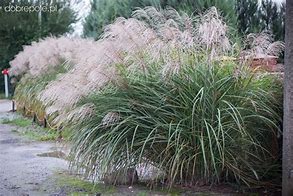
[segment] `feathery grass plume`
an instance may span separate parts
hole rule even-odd
[[[245,41],[245,46],[247,49],[243,51],[243,54],[247,56],[252,58],[260,56],[263,57],[271,55],[272,56],[277,56],[277,57],[284,51],[284,47],[285,47],[284,43],[280,41],[274,41],[274,40],[271,34],[264,32],[260,32],[262,33],[253,33],[248,35]]]
[[[46,90],[51,82],[60,80],[61,76],[76,66],[77,59],[76,58],[75,48],[79,48],[81,45],[88,46],[95,41],[77,38],[71,38],[61,37],[59,38],[49,37],[39,41],[35,42],[30,46],[24,46],[24,50],[17,55],[14,60],[10,62],[11,66],[10,72],[12,76],[23,76],[17,88],[15,93],[18,104],[20,106],[24,105],[28,109],[36,111],[41,114],[42,117],[48,115],[48,112],[41,110],[47,110],[48,103],[43,100],[39,97],[42,92]],[[61,110],[63,106],[58,109]]]
[[[209,184],[228,182],[244,183],[248,185],[265,181],[270,173],[268,168],[272,168],[278,156],[278,146],[276,142],[279,122],[281,118],[281,92],[280,83],[271,76],[264,76],[257,79],[247,68],[247,76],[233,77],[234,64],[228,62],[225,67],[217,66],[209,66],[204,62],[191,61],[190,64],[183,66],[177,74],[170,76],[169,80],[163,79],[156,64],[146,73],[132,73],[123,75],[126,86],[116,86],[110,85],[98,93],[95,93],[83,101],[93,103],[95,107],[95,115],[78,123],[74,130],[72,139],[73,145],[71,153],[74,158],[72,165],[86,170],[86,175],[95,176],[97,171],[101,177],[122,168],[129,168],[150,162],[164,172],[167,183],[171,186],[177,183],[184,184],[196,184],[202,182]],[[105,118],[110,119],[111,124],[105,122]]]
[[[162,55],[165,65],[162,72],[164,76],[167,76],[174,73],[178,73],[183,58],[182,58],[176,54],[184,54],[179,50],[190,50],[191,56],[195,53],[201,54],[204,51],[208,57],[209,61],[217,59],[221,56],[228,53],[231,49],[230,42],[228,38],[228,28],[215,7],[210,8],[205,14],[201,15],[198,19],[189,17],[185,14],[180,15],[177,11],[172,8],[168,8],[165,10],[159,11],[152,7],[147,7],[143,9],[139,9],[134,12],[133,17],[137,18],[146,22],[162,39],[165,45],[165,53]],[[163,58],[166,53],[167,58]]]
[[[77,47],[82,44],[79,42],[84,42],[86,41],[81,39],[75,38],[73,39],[65,37],[58,38],[52,37],[48,37],[38,42],[34,42],[30,45],[24,47],[23,51],[18,54],[10,63],[11,67],[10,71],[12,75],[16,75],[18,76],[27,73],[33,76],[37,76],[42,74],[52,67],[59,66],[65,60],[69,62],[74,56],[73,49]]]
[[[159,11],[152,7],[147,7],[143,9],[139,9],[134,12],[133,17],[137,18],[146,22],[150,27],[155,30],[159,38],[161,38],[164,44],[164,48],[161,48],[161,56],[163,60],[164,67],[162,72],[165,77],[170,74],[177,73],[180,68],[179,63],[183,59],[177,54],[182,54],[181,50],[192,50],[193,54],[195,45],[193,31],[193,19],[189,17],[185,14],[180,15],[176,10],[172,8],[168,8],[165,10]]]
[[[167,32],[167,25],[160,23],[163,30],[157,31],[148,27],[145,23],[132,18],[130,19],[118,18],[116,22],[106,27],[101,39],[96,42],[95,49],[86,52],[88,53],[76,52],[77,59],[79,60],[79,64],[83,64],[83,66],[76,66],[76,68],[65,75],[58,81],[52,82],[39,98],[46,103],[50,103],[47,109],[48,114],[52,114],[58,112],[58,108],[66,106],[73,107],[82,96],[86,96],[90,91],[99,89],[109,82],[115,82],[118,86],[120,82],[116,72],[117,67],[110,65],[121,64],[123,69],[140,70],[146,72],[149,65],[155,62],[159,64],[166,65],[166,70],[174,68],[174,72],[178,72],[178,61],[182,61],[182,57],[176,54],[178,50],[182,50],[186,48],[186,39],[182,43],[182,37],[186,37],[186,33],[172,27],[171,32]],[[60,89],[68,89],[67,92],[71,89],[66,98]],[[72,84],[72,80],[77,81],[85,80],[83,83],[79,82]],[[63,114],[57,121],[65,119]],[[148,10],[158,11],[153,8],[145,8]],[[172,32],[177,32],[177,36],[172,36]],[[171,15],[171,9],[167,12]],[[81,87],[77,87],[80,83]],[[169,21],[165,20],[166,24]]]
[[[134,70],[145,70],[147,66],[148,62],[144,57],[142,49],[148,48],[149,43],[157,37],[139,21],[132,19],[127,20],[120,17],[115,23],[107,27],[106,31],[102,39],[90,46],[80,46],[76,53],[76,60],[71,60],[77,64],[77,66],[66,74],[59,78],[59,80],[54,81],[47,86],[46,90],[41,93],[39,97],[44,103],[48,103],[47,112],[48,114],[59,113],[66,107],[68,111],[72,110],[81,97],[87,96],[91,91],[97,91],[110,82],[119,84],[119,77],[117,73],[117,67],[113,64],[119,64],[123,65],[123,69],[127,69],[129,67]],[[66,112],[64,115],[60,115],[56,121],[66,120]]]
[[[187,27],[185,23],[187,19],[191,19],[186,13],[180,14],[173,8],[169,7],[163,10],[160,10],[150,6],[143,8],[139,8],[133,12],[132,17],[144,22],[151,28],[159,32],[161,28],[166,26],[173,27],[180,30],[180,31],[184,31]]]
[[[185,46],[193,46],[194,42],[193,37],[194,25],[193,27],[194,19],[185,14],[186,13],[180,14],[173,8],[169,7],[164,10],[159,10],[153,7],[148,7],[144,8],[140,8],[133,12],[133,17],[137,19],[146,23],[150,28],[155,30],[158,35],[162,38],[162,40],[166,42],[171,41],[175,41],[182,44],[183,43],[182,47]]]
[[[204,15],[200,16],[198,20],[198,24],[196,29],[197,39],[198,43],[202,49],[206,52],[206,54],[210,60],[212,60],[218,57],[226,54],[230,51],[231,47],[231,45],[228,36],[228,27],[225,23],[215,7],[211,7]]]
[[[134,18],[127,19],[119,18],[112,24],[106,27],[101,39],[96,42],[90,40],[62,38],[47,38],[38,43],[33,43],[32,46],[26,46],[23,52],[18,55],[11,63],[12,66],[11,71],[17,75],[28,73],[33,76],[39,76],[43,73],[50,67],[54,67],[60,65],[60,59],[68,60],[70,65],[72,65],[70,70],[59,77],[55,80],[48,83],[45,89],[36,94],[38,100],[44,105],[47,115],[54,116],[55,123],[61,123],[66,120],[67,113],[73,111],[84,111],[82,110],[74,110],[76,104],[82,97],[86,96],[93,91],[98,91],[104,87],[107,83],[114,83],[117,85],[123,85],[123,81],[119,79],[122,70],[135,72],[138,71],[147,72],[149,65],[156,64],[162,68],[160,71],[164,77],[179,73],[182,65],[187,63],[192,58],[196,58],[196,52],[206,50],[207,47],[212,47],[211,53],[217,53],[213,51],[222,51],[222,49],[215,49],[218,45],[219,39],[216,34],[221,33],[220,37],[226,35],[223,29],[225,25],[214,8],[205,14],[198,27],[194,27],[193,19],[188,17],[186,14],[181,15],[175,10],[171,8],[159,11],[152,7],[148,7],[134,12],[134,17],[139,18],[148,18],[148,22],[140,21]],[[222,31],[212,29],[213,40],[208,43],[213,45],[202,46],[205,44],[198,45],[197,40],[202,40],[203,32],[197,34],[196,28],[203,29],[204,26],[216,25],[217,21],[222,28]]]
[[[230,48],[226,26],[214,7],[196,21],[171,9],[159,11],[150,7],[140,10],[148,23],[134,18],[127,19],[119,18],[112,24],[107,26],[101,39],[96,41],[81,39],[57,38],[47,38],[24,49],[11,63],[11,72],[15,75],[23,75],[16,94],[20,102],[35,110],[39,110],[40,115],[49,115],[50,120],[61,127],[73,128],[73,143],[72,154],[74,158],[72,164],[79,166],[89,175],[101,174],[105,176],[122,168],[130,168],[148,163],[153,165],[165,174],[170,186],[175,183],[197,183],[201,181],[210,184],[228,181],[251,184],[264,180],[277,157],[275,152],[277,148],[276,138],[277,124],[280,118],[279,107],[281,99],[276,98],[280,92],[279,83],[269,76],[255,78],[253,74],[246,70],[241,74],[236,76],[233,72],[237,66],[229,62],[213,61],[218,57],[228,52]],[[64,59],[68,64],[63,65]],[[135,16],[139,16],[138,10]]]
[[[68,70],[65,62],[57,67],[49,67],[46,72],[39,76],[24,75],[21,79],[19,83],[16,88],[14,98],[17,102],[17,106],[21,111],[22,107],[27,109],[24,111],[26,115],[32,115],[36,114],[39,119],[43,119],[47,116],[45,112],[45,107],[43,103],[37,97],[39,93],[43,91],[50,82],[55,80],[61,75],[67,72]]]
[[[184,13],[180,15],[175,9],[171,8],[167,8],[166,10],[160,11],[152,7],[147,7],[143,9],[139,9],[134,12],[133,17],[137,18],[144,21],[153,29],[160,33],[164,40],[173,40],[175,39],[171,37],[177,37],[175,40],[180,41],[186,45],[197,46],[200,51],[204,50],[209,55],[211,59],[226,54],[231,50],[231,46],[228,35],[229,36],[228,27],[224,21],[220,14],[215,7],[212,7],[203,14],[198,17],[194,18],[190,18]]]

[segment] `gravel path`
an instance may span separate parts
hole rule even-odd
[[[14,127],[9,125],[0,124],[0,196],[33,196],[52,195],[48,189],[43,187],[50,187],[55,185],[53,184],[48,184],[48,179],[58,171],[62,170],[66,170],[68,167],[66,160],[50,157],[39,157],[38,154],[60,150],[55,143],[49,142],[38,142],[25,139],[13,132]],[[16,115],[8,111],[11,109],[11,101],[4,100],[0,100],[0,120],[10,118]]]

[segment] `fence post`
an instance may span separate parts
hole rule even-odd
[[[44,121],[43,119],[44,125],[43,123],[44,128],[47,128],[47,121],[45,117],[44,116]]]
[[[34,112],[33,119],[33,123],[36,123],[37,119],[36,114]]]
[[[17,111],[15,109],[15,102],[16,101],[12,100],[12,112],[13,112]]]

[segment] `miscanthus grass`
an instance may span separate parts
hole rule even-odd
[[[72,148],[71,154],[74,158],[71,165],[84,170],[87,176],[94,176],[98,174],[101,178],[118,170],[136,167],[140,164],[153,164],[166,174],[162,178],[171,186],[175,183],[186,184],[216,184],[222,182],[232,182],[249,185],[266,181],[278,158],[278,149],[277,136],[279,132],[278,124],[281,118],[281,90],[279,81],[272,76],[257,76],[248,70],[241,70],[241,74],[235,75],[235,63],[227,63],[222,67],[216,63],[211,67],[204,62],[192,63],[183,67],[179,72],[167,78],[163,78],[157,68],[149,68],[147,74],[127,73],[123,74],[124,85],[118,87],[110,85],[98,94],[94,94],[83,100],[83,103],[92,103],[92,115],[82,121],[73,123]]]
[[[17,106],[25,106],[42,116],[48,116],[50,123],[59,129],[72,127],[72,166],[84,171],[87,176],[97,176],[102,178],[116,172],[141,165],[152,164],[162,172],[160,179],[171,186],[175,183],[186,184],[214,184],[224,182],[244,183],[248,185],[266,181],[276,170],[275,163],[278,159],[278,124],[281,118],[281,86],[279,81],[272,76],[250,72],[247,66],[239,66],[223,57],[234,55],[237,59],[241,47],[231,43],[228,28],[215,8],[210,9],[202,15],[194,18],[177,12],[173,9],[157,10],[151,7],[136,10],[130,19],[119,18],[112,24],[107,26],[100,40],[96,41],[84,39],[54,38],[47,38],[24,48],[11,63],[10,74],[22,78],[16,89]],[[272,44],[272,39],[265,35],[255,36],[251,35],[244,52],[254,55],[261,53],[272,55],[278,53],[282,47],[282,43]],[[68,63],[63,67],[64,60]]]
[[[120,81],[120,76],[115,64],[119,64],[126,69],[133,71],[131,72],[145,71],[150,64],[158,63],[165,66],[161,71],[165,77],[178,72],[183,63],[183,56],[192,55],[195,51],[201,55],[206,55],[211,60],[218,58],[223,55],[227,54],[231,48],[228,36],[229,35],[227,26],[220,16],[216,8],[211,8],[197,20],[184,14],[179,14],[175,9],[169,8],[165,10],[159,10],[152,7],[147,7],[143,9],[139,9],[133,13],[133,17],[128,19],[122,18],[117,18],[115,22],[105,27],[105,30],[100,39],[96,41],[86,39],[59,37],[61,38],[49,37],[34,43],[29,46],[24,46],[24,50],[17,55],[14,60],[10,62],[11,65],[10,74],[19,77],[25,76],[29,80],[35,80],[35,78],[40,78],[51,69],[58,69],[61,60],[65,59],[72,68],[57,79],[49,82],[45,87],[33,95],[44,107],[44,113],[53,119],[53,123],[59,127],[63,127],[67,124],[68,116],[72,116],[74,111],[79,111],[76,105],[81,98],[86,96],[93,91],[98,91],[111,82],[119,85]],[[30,97],[24,90],[22,96],[27,98],[22,101],[30,101]],[[26,85],[26,80],[21,80],[22,86]],[[75,117],[84,115],[76,114]],[[25,88],[28,89],[29,85]]]
[[[68,70],[67,62],[66,62],[59,64],[58,68],[50,68],[44,73],[43,74],[32,77],[31,77],[27,75],[22,77],[21,80],[17,86],[15,90],[14,99],[17,103],[17,105],[18,109],[24,112],[28,115],[33,115],[34,112],[36,114],[38,118],[42,119],[46,117],[45,108],[44,104],[38,99],[38,94],[44,90],[48,84],[67,72]]]

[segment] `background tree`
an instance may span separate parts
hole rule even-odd
[[[258,31],[257,27],[259,22],[258,16],[254,16],[258,11],[258,0],[241,0],[243,1],[238,1],[236,4],[236,12],[238,13],[237,18],[238,16],[238,30],[242,35],[246,34],[250,32],[254,32]]]
[[[285,4],[278,5],[270,0],[262,0],[260,5],[258,0],[242,0],[240,1],[236,1],[236,8],[238,24],[238,31],[240,35],[245,35],[250,33],[254,33],[264,31],[271,32],[276,40],[284,40],[285,30],[284,24],[285,20]]]
[[[37,1],[21,0],[2,0],[0,3],[0,23],[0,69],[9,67],[9,61],[11,61],[18,52],[22,50],[22,45],[29,45],[32,41],[36,41],[42,38],[51,35],[57,36],[72,31],[71,24],[76,21],[75,13],[73,11],[70,7],[68,1],[58,0],[41,0]],[[37,6],[40,5],[57,6],[57,11],[47,12],[42,12],[41,17],[39,17],[39,12],[31,12],[31,13],[23,11],[15,12],[9,12],[5,11],[5,6]],[[3,89],[3,77],[1,74],[0,81],[0,89]]]
[[[185,12],[188,14],[196,14],[200,13],[204,11],[212,6],[216,6],[222,13],[226,18],[230,25],[236,27],[236,22],[237,17],[234,11],[234,0],[199,0],[195,1],[185,0],[143,0],[139,1],[135,0],[93,0],[92,4],[92,8],[90,13],[86,19],[84,26],[84,37],[92,37],[97,39],[102,32],[105,25],[112,23],[117,17],[123,17],[127,18],[131,16],[132,12],[138,7],[152,6],[158,8],[167,8],[165,7],[170,6],[181,12]]]
[[[92,37],[96,39],[98,39],[99,35],[103,32],[103,28],[107,25],[112,23],[117,17],[123,17],[128,18],[136,7],[143,7],[152,5],[156,5],[156,7],[160,4],[160,0],[144,0],[140,1],[132,0],[93,0],[92,2],[92,6],[91,11],[87,17],[84,24],[84,36],[87,37]]]
[[[284,40],[284,23],[285,7],[283,4],[279,6],[271,0],[264,0],[260,5],[258,0],[242,0],[238,1],[234,0],[199,0],[195,1],[185,0],[143,0],[139,1],[135,0],[93,0],[91,11],[84,24],[84,37],[92,37],[97,39],[102,32],[105,25],[112,23],[116,17],[122,16],[127,18],[131,15],[132,11],[139,7],[151,6],[165,8],[169,5],[179,11],[195,15],[204,11],[210,7],[213,6],[217,7],[225,18],[225,20],[233,30],[233,34],[236,35],[235,30],[241,37],[249,33],[253,33],[263,31],[268,31],[272,32],[276,40]]]
[[[282,171],[283,171],[282,194],[284,196],[293,196],[293,1],[290,0],[286,2],[286,25],[285,46],[285,67],[284,90],[284,115],[283,138],[283,155],[282,162],[283,160]]]

